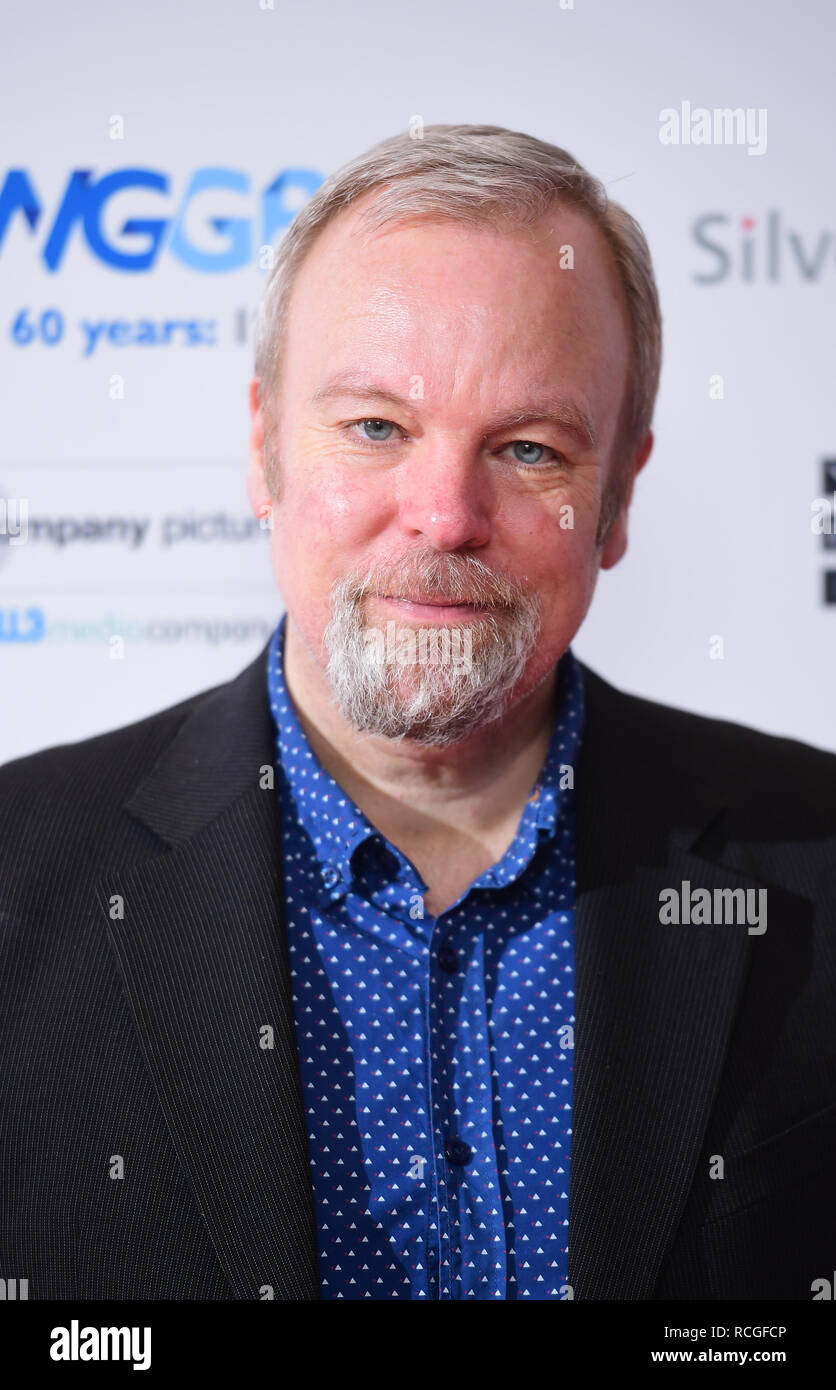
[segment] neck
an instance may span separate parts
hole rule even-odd
[[[553,728],[556,667],[498,720],[451,746],[428,746],[408,740],[394,740],[360,733],[344,719],[332,699],[329,682],[288,615],[285,631],[284,680],[306,736],[324,768],[381,829],[386,818],[397,820],[400,814],[425,813],[435,821],[459,824],[463,814],[472,833],[506,821],[510,807],[520,806],[528,796],[543,763]]]

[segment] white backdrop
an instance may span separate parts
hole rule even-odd
[[[3,391],[0,490],[0,760],[124,724],[235,674],[257,653],[282,611],[269,566],[266,538],[251,518],[244,488],[248,425],[246,390],[252,367],[251,319],[263,279],[254,255],[331,170],[420,115],[424,121],[505,124],[568,148],[642,221],[654,256],[664,315],[665,351],[653,456],[636,485],[629,555],[602,579],[574,651],[613,683],[650,697],[836,749],[836,572],[836,549],[812,530],[813,501],[836,490],[834,398],[836,249],[832,64],[836,19],[830,0],[706,0],[698,6],[661,0],[487,0],[394,7],[388,0],[289,5],[279,0],[147,0],[139,7],[85,0],[68,8],[7,1],[7,39],[0,61],[2,144],[0,224],[0,344]],[[766,112],[766,151],[750,154],[746,144],[662,143],[660,112],[683,105]],[[15,543],[16,499],[28,503],[28,538]],[[127,637],[125,660],[109,659],[110,633]],[[711,659],[711,638],[723,637],[723,660]]]

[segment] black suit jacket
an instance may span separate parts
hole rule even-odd
[[[121,730],[17,760],[0,769],[0,1201],[0,1277],[29,1279],[29,1298],[317,1299],[315,1230],[287,960],[277,796],[260,783],[275,754],[262,653],[237,678]],[[570,1195],[570,1282],[576,1299],[812,1299],[812,1281],[833,1276],[836,1254],[836,757],[800,744],[620,693],[585,666],[586,726],[575,774],[577,835],[575,1098]],[[743,925],[661,925],[659,891],[685,882],[696,888],[768,888],[768,930],[755,936]],[[273,1050],[259,1046],[265,1023],[276,1031]]]

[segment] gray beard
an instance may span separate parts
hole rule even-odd
[[[496,575],[475,557],[447,554],[427,548],[408,554],[399,564],[374,566],[361,576],[348,576],[336,582],[331,591],[332,615],[323,637],[329,656],[326,670],[336,704],[344,718],[358,731],[392,739],[410,739],[423,745],[446,746],[460,741],[501,717],[528,664],[540,634],[540,600],[503,576]],[[366,622],[363,603],[368,594],[427,597],[485,605],[485,611],[466,624],[435,624],[421,629],[417,621],[371,625]]]

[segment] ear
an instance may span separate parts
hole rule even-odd
[[[265,470],[264,447],[264,412],[259,400],[260,379],[254,376],[249,385],[249,405],[251,420],[249,462],[247,477],[247,492],[253,512],[260,519],[270,514],[274,500],[270,492]]]
[[[617,518],[602,549],[600,568],[604,570],[612,568],[623,556],[627,547],[627,516],[632,497],[636,477],[646,463],[654,445],[654,436],[652,431],[648,431],[634,456],[630,482]]]

